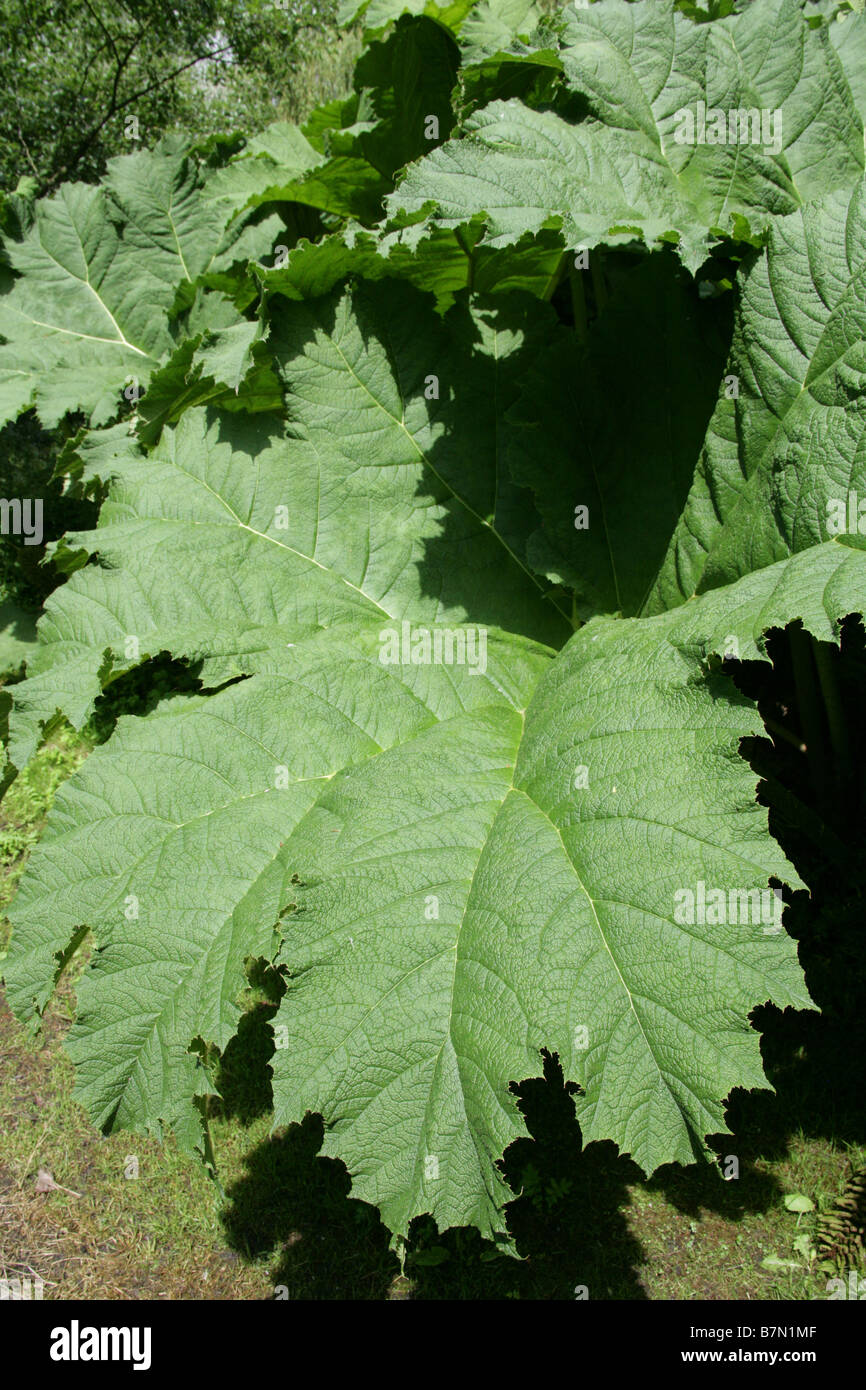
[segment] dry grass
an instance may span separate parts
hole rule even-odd
[[[207,1175],[168,1146],[125,1133],[103,1138],[71,1097],[72,1069],[60,1046],[67,1022],[62,998],[47,1019],[43,1044],[34,1049],[4,1003],[0,1001],[0,1134],[0,1276],[38,1274],[44,1282],[46,1297],[57,1299],[229,1299],[270,1297],[272,1289],[265,1266],[245,1261],[228,1246],[219,1219],[220,1195]],[[66,1190],[36,1191],[39,1169],[47,1169]],[[139,1177],[129,1177],[132,1156],[137,1159]]]

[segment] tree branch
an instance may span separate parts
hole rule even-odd
[[[94,21],[106,36],[114,54],[116,62],[120,61],[114,37],[104,21],[94,10],[89,0],[83,0],[84,5],[92,17]]]
[[[121,101],[117,101],[117,90],[122,69],[116,72],[108,112],[83,139],[60,169],[53,174],[40,190],[39,197],[52,192],[76,166],[93,143],[100,132],[116,114],[135,101],[172,81],[183,72],[203,61],[211,60],[232,47],[229,43],[211,52],[199,55],[126,97]],[[143,30],[136,38],[124,58],[124,65],[142,36]]]

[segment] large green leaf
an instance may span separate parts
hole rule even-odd
[[[153,1130],[172,1124],[186,1144],[200,1143],[200,1124],[190,1101],[206,1082],[190,1046],[196,1036],[225,1045],[236,1025],[245,958],[273,955],[278,940],[274,928],[282,904],[274,897],[251,934],[240,916],[246,896],[266,893],[282,843],[338,770],[407,740],[439,720],[468,718],[479,730],[526,701],[541,655],[511,638],[500,655],[491,641],[485,676],[458,680],[450,670],[413,667],[399,680],[377,659],[380,618],[287,645],[285,628],[253,660],[254,677],[209,699],[181,700],[143,721],[124,721],[111,744],[89,758],[83,777],[60,793],[30,881],[17,897],[12,950],[6,976],[10,1000],[22,1013],[46,1000],[55,957],[82,921],[94,927],[101,950],[79,991],[79,1016],[70,1050],[78,1065],[78,1095],[99,1120]],[[108,839],[95,834],[85,807],[98,804]]]
[[[771,232],[767,254],[754,262],[743,277],[731,360],[686,507],[648,603],[648,611],[657,611],[830,538],[840,505],[847,534],[849,497],[853,499],[855,524],[848,544],[864,546],[857,510],[860,498],[866,498],[866,456],[863,449],[866,316],[866,185],[861,181],[852,195],[833,194],[778,223]]]
[[[354,74],[355,96],[314,112],[304,132],[283,121],[272,126],[249,143],[245,150],[209,179],[206,197],[216,200],[226,214],[270,202],[296,202],[329,213],[375,223],[381,216],[382,198],[392,189],[395,172],[448,136],[452,123],[450,95],[456,79],[459,51],[448,31],[424,18],[401,18],[386,39],[371,44],[361,55]]]
[[[273,191],[302,183],[307,174],[325,163],[324,155],[316,150],[297,126],[287,122],[276,122],[250,141],[241,153],[233,157],[226,165],[212,173],[205,186],[204,197],[210,203],[215,203],[224,222],[244,207],[257,205],[272,200]]]
[[[403,15],[426,15],[445,27],[456,33],[477,0],[443,0],[442,5],[436,0],[342,0],[338,10],[339,23],[349,25],[363,19],[365,32],[369,36],[380,33]]]
[[[451,95],[457,76],[459,54],[455,41],[441,26],[423,17],[401,19],[385,41],[371,43],[357,63],[352,83],[359,95],[356,117],[358,131],[333,132],[330,145],[334,152],[357,153],[388,178],[449,135],[452,127]]]
[[[475,4],[460,27],[460,36],[464,64],[478,61],[484,56],[494,54],[512,43],[518,34],[528,36],[540,24],[541,12],[534,0],[481,0],[479,4]]]
[[[297,128],[281,125],[265,133],[270,136],[268,150],[261,152],[254,147],[237,157],[209,180],[206,196],[224,217],[269,203],[294,203],[339,216],[356,216],[367,222],[375,222],[380,215],[382,200],[391,187],[390,181],[363,156],[355,153],[342,154],[326,159],[309,146],[303,163],[293,147],[278,159],[273,155],[274,148],[290,141],[276,137],[279,130],[290,129],[296,140],[308,143]]]
[[[463,137],[448,142],[411,167],[386,205],[391,218],[431,214],[436,225],[455,229],[486,213],[488,243],[501,248],[548,228],[559,229],[564,247],[576,250],[603,244],[619,244],[642,238],[650,243],[680,239],[685,263],[696,267],[707,254],[707,232],[685,202],[668,166],[645,138],[636,136],[629,146],[619,133],[593,122],[573,125],[551,110],[536,111],[515,100],[493,102],[465,120]],[[779,189],[773,200],[781,211],[797,205],[780,171]]]
[[[487,1235],[500,1234],[506,1190],[494,1161],[524,1128],[508,1083],[542,1072],[542,1047],[557,1051],[567,1078],[579,1084],[578,1113],[586,1140],[612,1139],[647,1168],[695,1156],[704,1134],[725,1129],[722,1100],[732,1087],[764,1085],[750,1009],[762,1001],[808,1008],[794,947],[771,911],[761,917],[748,895],[776,880],[798,882],[771,838],[738,742],[761,728],[756,711],[723,677],[706,675],[704,658],[737,635],[744,655],[760,656],[764,630],[799,615],[819,637],[835,636],[840,616],[863,604],[864,554],[831,542],[675,612],[646,620],[594,620],[558,656],[490,632],[485,664],[382,663],[382,617],[260,646],[245,680],[213,696],[178,700],[143,720],[127,720],[62,791],[15,905],[7,986],[21,1013],[44,1004],[53,968],[82,922],[95,928],[100,949],[80,988],[80,1014],[71,1038],[80,1095],[99,1119],[153,1130],[171,1122],[187,1144],[201,1141],[193,1095],[207,1089],[201,1043],[225,1045],[233,1031],[248,956],[278,957],[289,969],[289,989],[276,1020],[275,1119],[279,1125],[319,1109],[326,1119],[326,1152],[347,1162],[357,1196],[375,1202],[396,1234],[426,1210],[443,1226],[472,1221]],[[701,884],[724,893],[725,920],[682,919],[677,896]]]
[[[438,225],[454,228],[482,212],[487,214],[489,240],[499,247],[548,226],[559,227],[566,249],[622,240],[623,230],[648,242],[676,239],[685,265],[694,271],[706,256],[715,236],[757,236],[772,220],[825,191],[848,186],[864,170],[863,125],[844,72],[825,26],[810,30],[795,0],[757,0],[745,13],[711,25],[695,25],[678,13],[670,0],[649,0],[637,6],[622,0],[603,0],[589,9],[569,12],[561,28],[559,57],[568,95],[567,116],[550,109],[534,110],[518,101],[494,101],[465,121],[463,137],[448,143],[411,168],[388,204],[390,215],[419,216],[431,211]],[[758,113],[759,135],[736,115],[732,137],[731,113]],[[712,112],[720,112],[725,138],[719,140]],[[574,96],[580,98],[580,120],[574,124]]]
[[[123,392],[132,384],[141,391],[161,359],[175,347],[169,322],[176,302],[202,274],[226,269],[234,260],[259,255],[273,242],[274,223],[252,226],[240,219],[224,232],[225,217],[201,197],[203,173],[184,147],[168,141],[155,150],[112,159],[104,188],[68,183],[53,198],[37,202],[33,224],[22,240],[8,239],[5,249],[18,278],[10,282],[2,299],[2,331],[7,341],[0,349],[0,420],[11,418],[22,409],[34,404],[44,425],[53,426],[68,412],[83,411],[97,425],[114,418],[123,404]]]
[[[753,801],[754,778],[735,755],[737,739],[759,723],[729,686],[703,683],[696,654],[684,650],[656,623],[592,623],[577,635],[541,680],[523,718],[442,723],[395,753],[369,760],[332,784],[284,847],[282,893],[298,906],[283,924],[290,987],[278,1015],[274,1083],[277,1124],[319,1110],[326,1120],[325,1152],[347,1162],[356,1195],[379,1206],[390,1229],[404,1235],[413,1216],[430,1210],[440,1226],[473,1223],[490,1236],[502,1231],[501,1206],[510,1195],[494,1165],[505,1146],[525,1132],[509,1082],[541,1074],[541,1048],[557,1051],[566,1077],[583,1087],[576,1105],[585,1140],[612,1139],[646,1168],[695,1157],[704,1134],[725,1128],[719,1099],[735,1084],[762,1085],[759,1048],[744,1019],[760,997],[806,1007],[791,942],[758,926],[678,927],[674,914],[675,893],[700,881],[743,890],[789,874]]]
[[[9,753],[19,767],[34,749],[40,728],[60,707],[78,727],[86,717],[104,679],[163,649],[205,661],[204,674],[211,684],[247,670],[249,659],[275,627],[306,628],[361,616],[444,623],[474,619],[561,645],[571,626],[545,595],[546,585],[529,573],[520,552],[534,513],[504,474],[504,439],[495,427],[504,403],[514,398],[525,353],[536,349],[547,319],[523,321],[503,306],[458,315],[444,326],[425,298],[402,287],[381,286],[308,304],[287,305],[272,327],[270,345],[286,385],[291,427],[263,414],[255,421],[189,409],[146,459],[122,449],[105,451],[105,466],[117,479],[97,532],[69,537],[69,543],[98,553],[101,563],[81,569],[49,599],[40,627],[43,641],[18,692]],[[428,398],[430,370],[439,375],[439,398]],[[189,573],[200,573],[203,583],[189,588]]]
[[[726,118],[726,143],[713,143],[708,116],[708,143],[678,143],[678,111],[697,111],[698,101],[725,114],[741,106],[765,113],[782,169],[788,171],[798,202],[853,183],[864,168],[863,123],[854,97],[842,71],[826,26],[812,31],[806,22],[802,0],[755,0],[739,13],[709,25],[694,25],[665,0],[630,4],[623,0],[604,0],[585,9],[566,11],[561,57],[569,88],[585,97],[594,116],[626,138],[638,131],[663,154],[690,202],[700,211],[707,226],[725,226],[731,212],[742,212],[761,223],[766,212],[778,211],[775,189],[781,186],[778,168],[757,145],[730,142],[730,123]]]
[[[460,236],[451,231],[414,226],[388,232],[378,228],[371,231],[352,221],[340,232],[313,243],[304,239],[288,253],[284,265],[276,269],[257,268],[256,275],[269,295],[277,293],[289,299],[317,298],[331,290],[350,275],[371,280],[399,278],[435,294],[441,306],[449,305],[455,294],[469,285],[472,266],[472,248],[482,229],[468,229]]]
[[[562,59],[555,42],[549,33],[544,33],[545,48],[538,47],[535,41],[525,42],[517,38],[506,47],[492,49],[461,46],[462,62],[455,99],[461,118],[470,111],[493,101],[518,97],[527,105],[537,109],[553,104],[561,91]]]
[[[95,535],[69,538],[98,553],[102,566],[78,570],[51,603],[33,676],[16,689],[18,757],[58,706],[78,722],[116,671],[163,650],[200,662],[205,685],[234,682],[213,694],[173,700],[144,719],[125,720],[60,795],[15,903],[6,983],[18,1013],[41,1009],[81,926],[93,928],[99,949],[83,982],[70,1048],[78,1069],[78,1094],[100,1121],[157,1131],[170,1124],[188,1147],[203,1145],[198,1097],[212,1085],[203,1058],[232,1038],[249,957],[279,961],[290,985],[276,1022],[275,1119],[279,1125],[319,1109],[326,1119],[326,1152],[346,1161],[358,1196],[377,1203],[396,1235],[427,1210],[441,1226],[472,1221],[487,1235],[501,1235],[507,1191],[495,1162],[523,1125],[509,1083],[541,1073],[543,1048],[559,1054],[586,1140],[612,1139],[647,1169],[697,1155],[707,1134],[725,1130],[723,1100],[733,1087],[764,1085],[758,1040],[747,1019],[759,1002],[808,1007],[794,946],[760,898],[771,882],[799,882],[771,837],[738,742],[762,728],[755,708],[706,663],[713,651],[762,658],[765,631],[798,618],[820,639],[835,639],[841,617],[862,609],[866,553],[831,540],[656,618],[591,621],[556,656],[529,636],[560,643],[565,630],[518,559],[530,509],[500,465],[499,420],[550,326],[525,300],[457,307],[441,320],[417,293],[380,285],[272,313],[271,341],[291,424],[187,411],[142,466],[121,437],[100,440],[116,478]],[[726,914],[683,918],[677,903],[700,885],[721,895]],[[438,368],[440,398],[425,393],[429,365]]]
[[[425,223],[413,223],[388,230],[381,226],[369,230],[351,222],[340,232],[313,243],[303,239],[287,253],[284,265],[276,269],[254,268],[258,282],[268,291],[299,299],[318,297],[351,275],[371,280],[398,278],[435,294],[440,309],[448,308],[459,291],[471,288],[482,294],[519,289],[547,299],[561,276],[562,247],[555,232],[524,238],[513,246],[502,249],[479,243],[484,232],[482,216],[456,230]]]
[[[862,120],[866,114],[866,14],[861,6],[860,13],[856,14],[841,12],[829,24],[829,35],[846,75],[846,79],[854,97]]]
[[[186,320],[187,336],[154,374],[142,399],[137,403],[136,426],[139,440],[147,444],[155,443],[165,422],[175,422],[190,406],[210,403],[226,410],[279,412],[282,407],[282,393],[266,348],[267,328],[261,319],[241,316],[225,295],[198,290]]]
[[[35,613],[23,608],[8,598],[3,598],[0,602],[0,676],[5,677],[14,672],[33,654],[37,639]]]
[[[163,352],[171,347],[166,318],[176,286],[150,274],[150,262],[128,259],[102,190],[75,183],[64,187],[53,199],[38,203],[35,224],[23,241],[6,243],[9,257],[19,276],[3,299],[3,332],[9,344],[0,349],[0,370],[26,372],[4,418],[34,403],[44,424],[54,426],[69,409],[83,408],[97,424],[114,416],[128,375],[145,380]],[[153,313],[154,305],[164,313]]]

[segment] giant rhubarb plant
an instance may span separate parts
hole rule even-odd
[[[70,574],[45,607],[38,650],[16,694],[7,753],[20,768],[60,713],[80,727],[109,682],[164,652],[192,664],[201,690],[126,718],[61,791],[13,906],[6,990],[20,1017],[38,1017],[85,929],[96,941],[69,1041],[80,1097],[100,1125],[175,1132],[190,1150],[207,1151],[203,1098],[214,1088],[213,1058],[232,1038],[251,961],[269,961],[285,979],[272,1060],[275,1125],[322,1113],[326,1147],[399,1239],[420,1213],[504,1239],[502,1152],[524,1129],[510,1083],[541,1074],[543,1049],[558,1054],[586,1141],[611,1139],[646,1170],[699,1157],[733,1087],[766,1086],[750,1012],[762,1002],[811,1007],[774,892],[800,880],[772,837],[741,744],[762,722],[715,656],[766,661],[766,633],[797,620],[818,641],[836,642],[843,617],[864,610],[866,243],[863,118],[866,101],[866,20],[795,0],[765,0],[703,24],[665,0],[608,0],[546,20],[517,0],[418,6],[372,0],[353,95],[315,112],[303,130],[277,124],[237,154],[170,143],[113,161],[102,187],[69,186],[35,207],[15,196],[4,203],[2,400],[8,416],[33,407],[47,425],[74,411],[89,421],[59,463],[71,489],[108,488],[95,531],[67,536],[55,556]]]

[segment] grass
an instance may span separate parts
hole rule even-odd
[[[61,1044],[74,1014],[74,985],[89,950],[85,942],[45,1016],[42,1035],[34,1042],[0,1003],[0,1274],[39,1273],[49,1298],[289,1299],[574,1299],[585,1289],[591,1299],[825,1299],[833,1265],[819,1262],[812,1249],[817,1217],[836,1202],[852,1169],[866,1163],[863,901],[855,818],[842,813],[833,832],[848,859],[844,873],[782,822],[776,828],[814,892],[797,894],[788,915],[820,1014],[758,1009],[766,1067],[777,1092],[734,1093],[728,1106],[731,1129],[714,1147],[722,1164],[735,1155],[740,1175],[728,1181],[710,1164],[663,1168],[649,1180],[607,1143],[585,1150],[555,1058],[546,1060],[545,1079],[523,1083],[517,1090],[531,1136],[510,1146],[505,1173],[518,1196],[508,1211],[521,1259],[503,1257],[469,1230],[438,1234],[427,1217],[416,1223],[402,1269],[374,1210],[349,1198],[349,1177],[340,1163],[317,1157],[323,1131],[317,1118],[270,1135],[269,1024],[281,986],[278,977],[262,967],[251,979],[241,1029],[219,1063],[221,1100],[210,1102],[209,1121],[219,1168],[219,1184],[174,1148],[131,1134],[100,1135],[74,1100],[72,1069]],[[123,678],[82,736],[61,725],[7,792],[0,810],[0,910],[8,903],[58,787],[110,728],[117,708],[144,710],[178,682],[170,662],[142,677]],[[861,639],[851,656],[850,694],[862,700],[866,672]],[[814,1209],[799,1216],[784,1205],[791,1193],[808,1197]],[[36,1191],[40,1167],[69,1190]]]

